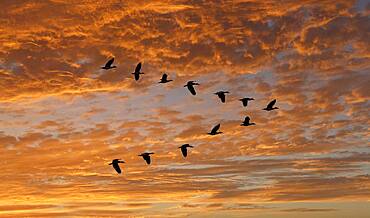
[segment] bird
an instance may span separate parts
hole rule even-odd
[[[246,116],[245,119],[241,124],[241,126],[245,126],[256,125],[255,123],[250,123],[250,117],[248,116]]]
[[[226,95],[225,94],[230,92],[226,91],[219,91],[213,94],[217,95],[219,98],[220,98],[222,103],[225,103],[226,99]]]
[[[101,69],[110,70],[108,69],[116,68],[116,66],[112,66],[113,62],[114,62],[114,58],[111,58],[105,65],[105,66],[101,67]]]
[[[210,133],[206,133],[210,135],[215,135],[223,133],[224,132],[218,132],[219,128],[220,128],[220,124],[217,124],[217,125],[213,127]]]
[[[134,72],[131,74],[133,74],[136,81],[139,80],[140,76],[140,74],[144,74],[145,73],[141,72],[141,64],[142,66],[141,62],[139,62],[136,67]]]
[[[151,161],[150,155],[155,153],[152,152],[145,152],[137,156],[142,156],[144,160],[145,160],[148,165],[152,162]]]
[[[184,144],[181,146],[177,148],[181,148],[182,155],[185,157],[187,157],[187,149],[188,147],[192,148],[194,147],[188,144]]]
[[[111,163],[109,163],[109,165],[113,165],[113,168],[118,172],[116,173],[121,174],[121,170],[119,166],[119,163],[125,163],[125,162],[119,159],[113,159]]]
[[[250,98],[246,97],[246,98],[239,99],[242,103],[245,108],[248,104],[248,101],[255,100],[254,98]]]
[[[273,100],[266,106],[267,107],[262,110],[271,111],[276,109],[280,109],[278,107],[274,107],[275,103],[276,103],[276,99]]]
[[[165,73],[162,75],[161,81],[160,79],[159,83],[167,83],[172,81],[174,80],[167,80],[168,75]]]
[[[196,92],[194,88],[194,85],[198,85],[200,84],[195,81],[188,81],[186,85],[183,86],[186,87],[187,87],[189,91],[190,91],[192,95],[196,95]]]

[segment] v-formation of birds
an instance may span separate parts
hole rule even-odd
[[[186,85],[183,85],[189,90],[192,95],[196,95],[196,91],[194,86],[201,85],[195,81],[188,81]],[[116,172],[120,174],[122,172],[120,168],[119,163],[126,163],[122,160],[118,159],[113,159],[109,165],[112,165]],[[140,74],[144,74],[141,70],[142,65],[140,61],[137,65],[133,73],[135,81],[138,81],[140,78]],[[142,157],[148,165],[151,164],[151,155],[155,153],[151,152],[145,152],[137,156]],[[188,154],[188,148],[192,148],[194,147],[188,144],[184,144],[179,147],[184,158],[186,158]],[[230,93],[227,91],[220,91],[213,93],[219,97],[222,103],[226,103],[226,94]],[[223,132],[219,131],[221,124],[216,124],[218,125],[214,126],[208,134],[213,136],[214,135],[222,134]],[[262,110],[271,111],[279,108],[274,106],[276,102],[276,99],[274,99]],[[115,58],[112,58],[101,68],[107,70],[112,69],[117,67],[113,65],[114,59]],[[244,121],[241,124],[241,126],[246,126],[257,125],[249,120],[251,120],[249,116],[246,116]],[[256,99],[247,97],[245,98],[239,99],[244,107],[248,107],[248,102]],[[168,79],[168,75],[164,73],[162,77],[158,83],[167,83],[173,81],[173,80]]]

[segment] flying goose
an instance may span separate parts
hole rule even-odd
[[[190,91],[192,95],[196,95],[196,92],[194,88],[194,85],[198,85],[200,84],[195,81],[188,81],[186,85],[183,86],[186,87],[187,87],[189,91]]]
[[[114,62],[114,58],[112,58],[107,62],[106,62],[105,66],[101,67],[101,69],[110,70],[108,69],[116,68],[116,66],[112,66],[113,62]]]
[[[262,110],[271,111],[276,109],[280,109],[277,107],[273,107],[275,104],[276,103],[276,99],[273,100],[266,106],[267,107]]]
[[[187,157],[187,148],[190,148],[188,147],[192,148],[194,147],[188,144],[184,144],[178,148],[182,149],[181,150],[183,156],[186,157]]]
[[[118,172],[116,173],[121,174],[121,170],[119,166],[119,163],[125,163],[125,162],[119,159],[113,159],[111,163],[109,163],[109,165],[113,165],[113,168]]]
[[[144,160],[145,160],[148,165],[151,164],[151,160],[150,155],[155,153],[152,152],[147,152],[143,153],[137,156],[142,156]]]

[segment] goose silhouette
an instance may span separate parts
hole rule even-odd
[[[125,162],[119,159],[113,159],[111,163],[109,163],[109,165],[113,165],[113,167],[119,175],[122,172],[119,166],[119,163],[125,163]]]
[[[100,68],[107,70],[114,68],[116,68],[116,66],[112,66],[113,62],[114,62],[114,58],[112,58],[107,62],[106,62],[105,66],[104,66]]]
[[[178,148],[182,149],[181,150],[183,157],[187,157],[187,148],[192,148],[194,147],[188,144],[184,144]]]

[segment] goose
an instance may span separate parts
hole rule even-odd
[[[151,160],[150,155],[155,153],[152,152],[147,152],[143,153],[137,156],[142,156],[144,160],[145,160],[148,165],[151,164]]]
[[[250,123],[250,117],[248,116],[246,116],[245,119],[241,124],[241,126],[245,126],[256,125],[255,123]]]
[[[119,166],[119,163],[125,163],[125,162],[119,159],[113,159],[111,163],[109,163],[109,165],[113,165],[113,168],[118,172],[116,173],[121,174],[121,170]]]
[[[187,156],[187,148],[192,148],[194,147],[188,144],[184,144],[181,146],[177,148],[180,148],[183,156],[184,157],[186,158]]]
[[[267,107],[262,110],[271,111],[276,109],[280,109],[277,107],[273,107],[275,104],[276,103],[276,99],[273,100],[266,106]]]
[[[138,81],[140,77],[140,74],[144,74],[145,73],[141,72],[141,66],[142,66],[141,62],[139,62],[136,67],[134,72],[131,74],[133,74],[136,81]]]
[[[105,66],[101,67],[101,69],[110,70],[108,69],[116,68],[116,66],[112,66],[113,62],[114,62],[114,58],[112,58],[107,62],[106,62]]]
[[[230,92],[226,91],[219,91],[213,94],[217,95],[219,98],[220,98],[222,103],[225,103],[226,99],[226,95],[225,94]]]
[[[187,87],[189,91],[190,91],[192,95],[196,95],[196,92],[194,88],[194,85],[198,85],[200,84],[195,81],[188,81],[186,85],[183,86],[186,87]]]
[[[223,133],[224,132],[218,132],[219,128],[220,128],[220,124],[217,124],[217,125],[213,127],[210,133],[206,133],[210,135],[215,135]]]
[[[239,99],[242,103],[245,108],[248,104],[248,101],[255,100],[254,98],[250,98],[246,97],[246,98]]]
[[[168,76],[165,72],[162,76],[161,81],[160,79],[159,83],[167,83],[172,81],[174,80],[168,80],[167,78]]]

